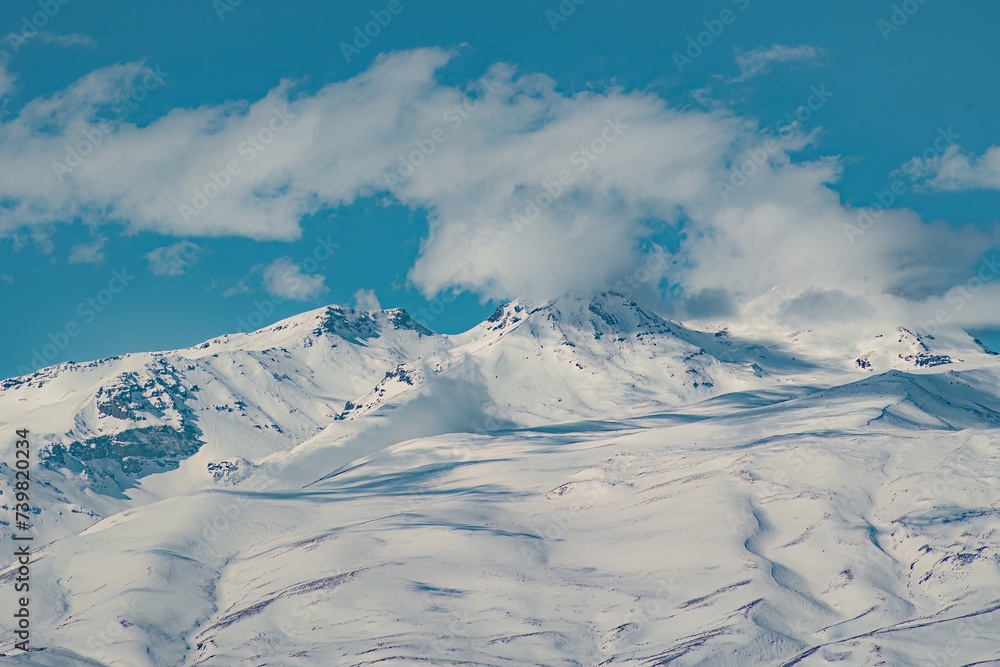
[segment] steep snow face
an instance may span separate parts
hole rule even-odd
[[[415,322],[401,309],[365,313],[333,305],[290,318],[253,333],[223,336],[189,349],[172,352],[135,354],[82,364],[64,363],[0,385],[0,424],[32,424],[37,442],[45,443],[39,480],[51,487],[52,498],[38,500],[40,536],[79,529],[131,499],[160,497],[211,484],[210,461],[235,456],[255,459],[288,449],[325,428],[337,415],[346,401],[367,391],[390,368],[405,360],[436,352],[446,346],[446,340]],[[108,498],[96,503],[87,499],[96,492]],[[181,469],[179,475],[163,475]],[[68,515],[78,520],[59,519]]]
[[[943,334],[937,336],[930,334],[921,334],[901,326],[894,331],[878,335],[859,346],[860,356],[854,361],[858,368],[872,372],[881,372],[892,369],[905,370],[960,365],[967,361],[981,364],[989,354],[976,340],[968,336]]]

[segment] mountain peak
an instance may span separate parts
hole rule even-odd
[[[312,332],[317,335],[325,333],[333,334],[353,343],[357,343],[377,337],[387,330],[404,331],[413,331],[419,336],[436,336],[434,332],[417,322],[402,308],[368,311],[352,309],[342,305],[330,305],[322,312],[319,326]]]
[[[597,337],[609,334],[627,334],[642,332],[670,333],[671,329],[665,320],[654,314],[646,311],[635,302],[620,293],[611,291],[596,293],[567,292],[538,306],[522,297],[500,305],[478,328],[484,328],[491,332],[508,330],[526,320],[544,319],[553,323],[561,323],[577,329],[593,331]]]
[[[486,327],[490,330],[494,331],[508,328],[513,325],[522,321],[530,314],[533,309],[529,303],[523,299],[517,299],[500,305],[495,310],[481,325]]]
[[[565,323],[578,329],[593,330],[596,337],[615,334],[626,335],[637,333],[671,333],[672,329],[664,319],[654,313],[646,311],[634,301],[617,292],[603,292],[595,294],[566,293],[533,312],[545,313],[548,319]]]

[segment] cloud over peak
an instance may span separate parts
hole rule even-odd
[[[97,70],[65,90],[26,103],[15,117],[0,123],[0,149],[19,158],[0,163],[0,196],[12,204],[0,211],[0,235],[79,218],[94,225],[117,220],[133,230],[153,230],[186,237],[234,235],[263,240],[297,239],[304,216],[366,197],[380,197],[426,212],[429,228],[408,278],[427,295],[455,287],[489,298],[544,298],[569,290],[657,291],[668,286],[677,300],[710,305],[747,303],[781,284],[798,294],[840,291],[837,298],[809,298],[814,308],[865,301],[918,307],[962,281],[994,239],[989,232],[927,224],[909,210],[887,210],[855,235],[845,233],[865,212],[844,206],[834,188],[842,168],[839,159],[798,160],[795,153],[812,140],[791,126],[779,132],[721,109],[679,109],[652,93],[617,89],[566,94],[548,77],[497,65],[468,85],[444,85],[435,74],[453,55],[438,48],[382,55],[367,71],[309,94],[295,94],[293,82],[281,82],[260,100],[174,111],[143,127],[105,113],[134,81],[149,74],[141,63]],[[326,292],[325,280],[282,257],[264,269],[265,287],[282,298],[307,300]],[[751,77],[773,63],[818,56],[812,47],[771,47],[742,54],[744,73]]]

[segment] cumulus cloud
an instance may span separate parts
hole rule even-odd
[[[291,84],[284,81],[259,101],[178,109],[141,128],[107,113],[126,90],[149,72],[141,63],[120,64],[93,72],[62,91],[27,102],[16,116],[0,125],[0,151],[15,158],[0,164],[0,194],[14,201],[0,212],[0,234],[24,226],[77,218],[89,221],[119,221],[134,230],[149,230],[188,236],[239,235],[257,239],[295,240],[300,234],[299,220],[317,210],[346,203],[384,188],[383,171],[412,146],[413,136],[439,119],[440,109],[462,100],[462,92],[436,85],[432,73],[448,59],[442,51],[428,50],[382,59],[368,71],[348,81],[332,84],[311,95],[291,99]],[[103,138],[97,147],[88,145],[90,135]]]
[[[262,239],[297,239],[304,216],[373,196],[425,212],[430,227],[408,279],[427,295],[454,288],[474,291],[484,298],[546,298],[567,290],[585,291],[627,284],[629,289],[657,291],[662,282],[693,313],[732,313],[780,285],[797,294],[838,290],[890,313],[896,307],[923,307],[966,278],[996,239],[991,231],[927,223],[909,210],[886,210],[858,236],[850,232],[865,212],[844,206],[833,186],[842,174],[839,159],[800,160],[795,153],[811,140],[792,127],[774,131],[715,106],[706,111],[674,107],[653,93],[617,89],[566,94],[548,77],[497,65],[468,85],[445,85],[435,75],[452,55],[436,48],[383,55],[364,73],[309,94],[296,94],[292,82],[282,82],[260,100],[176,110],[142,127],[108,120],[103,142],[71,170],[65,154],[97,127],[107,106],[146,69],[138,63],[97,70],[62,91],[26,103],[14,117],[0,123],[0,150],[14,158],[0,162],[0,236],[28,227],[44,229],[61,220],[118,221],[130,228],[192,237],[233,235]],[[300,301],[325,292],[323,275],[309,275],[285,257],[265,268],[265,286],[274,294]],[[760,72],[754,64],[788,61],[773,54],[746,61],[750,72]],[[662,238],[680,231],[680,248],[666,252]],[[961,316],[997,305],[983,296]],[[812,300],[861,313],[845,299]],[[646,268],[649,256],[666,258]],[[53,162],[66,165],[58,178]]]
[[[355,309],[363,311],[373,311],[382,309],[380,303],[374,290],[360,289],[354,295]]]
[[[155,275],[164,276],[177,276],[182,275],[196,262],[200,259],[202,252],[201,246],[189,241],[181,241],[172,245],[157,248],[145,255],[151,272]]]
[[[265,288],[271,295],[286,299],[298,301],[305,301],[319,296],[329,291],[325,284],[325,277],[319,274],[305,274],[300,266],[287,257],[283,257],[273,261],[264,268],[263,279]]]
[[[810,45],[791,46],[776,44],[769,47],[760,47],[745,52],[737,53],[735,59],[741,74],[732,81],[742,82],[768,72],[773,64],[780,63],[798,62],[817,63],[824,55],[824,50]]]
[[[905,171],[919,181],[920,185],[928,190],[957,192],[962,191],[987,189],[992,190],[1000,190],[1000,146],[991,146],[980,156],[974,156],[954,143],[943,152],[932,157],[915,157],[904,166]]]
[[[88,243],[78,244],[73,247],[68,258],[69,264],[78,264],[87,263],[97,265],[103,263],[106,258],[105,254],[103,250],[106,243],[107,239],[103,237],[99,237]]]

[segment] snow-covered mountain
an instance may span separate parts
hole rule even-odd
[[[417,359],[446,347],[445,340],[411,319],[405,311],[357,312],[336,305],[300,315],[252,333],[227,335],[184,350],[126,355],[87,363],[63,363],[0,384],[0,424],[31,424],[39,441],[46,444],[40,478],[56,492],[49,503],[39,503],[36,532],[57,536],[84,528],[96,518],[123,506],[119,503],[107,504],[108,499],[128,500],[128,495],[148,500],[201,487],[214,480],[208,463],[236,456],[251,460],[292,448],[331,423],[347,401],[365,392],[390,368],[407,359]],[[181,475],[156,475],[181,468]],[[134,490],[139,479],[153,480]]]
[[[568,295],[541,305],[515,300],[463,335],[436,335],[400,310],[362,312],[331,305],[253,332],[220,337],[191,348],[55,366],[0,384],[0,424],[8,431],[26,426],[43,452],[34,481],[33,653],[14,652],[8,598],[3,609],[5,664],[58,665],[778,665],[983,664],[997,657],[1000,620],[1000,399],[1000,359],[962,332],[924,334],[906,323],[829,347],[810,329],[757,339],[724,325],[707,331],[668,320],[618,294]],[[3,499],[11,497],[12,469],[0,463]],[[17,571],[12,564],[0,574],[7,586]]]
[[[761,385],[768,354],[752,345],[730,346],[717,356],[724,346],[714,346],[713,336],[695,332],[667,321],[619,295],[605,294],[595,297],[567,296],[534,308],[519,300],[500,307],[490,318],[467,333],[452,337],[452,345],[440,355],[399,364],[374,390],[352,404],[342,417],[357,418],[414,389],[431,373],[474,374],[482,379],[492,405],[505,418],[524,426],[580,418],[634,414],[687,403],[722,393]]]

